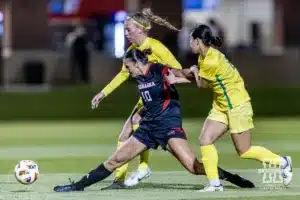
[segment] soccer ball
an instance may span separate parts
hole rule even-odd
[[[39,174],[39,170],[38,166],[34,161],[28,160],[22,160],[15,166],[15,170],[14,173],[16,180],[22,184],[28,185],[34,183],[38,178]]]

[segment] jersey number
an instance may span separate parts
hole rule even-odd
[[[148,102],[152,101],[151,95],[150,94],[148,90],[147,91],[141,92],[141,94],[144,100]]]

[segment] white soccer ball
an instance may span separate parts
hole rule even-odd
[[[26,184],[26,185],[34,183],[38,178],[39,174],[39,168],[37,164],[33,161],[29,160],[21,160],[15,167],[15,171],[14,173],[16,180],[22,184]]]

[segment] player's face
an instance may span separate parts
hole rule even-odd
[[[125,35],[128,40],[132,43],[136,43],[137,38],[139,38],[139,36],[143,33],[142,29],[137,26],[132,20],[133,19],[128,19],[127,21],[126,19],[125,26]]]
[[[200,45],[200,40],[198,39],[194,39],[191,35],[190,38],[190,46],[193,53],[199,53]]]
[[[125,58],[124,63],[125,64],[127,71],[132,75],[130,76],[135,77],[143,74],[142,73],[142,72],[137,63],[134,62],[130,60],[126,60]]]

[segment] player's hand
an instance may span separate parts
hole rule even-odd
[[[105,96],[103,92],[101,92],[99,93],[93,97],[92,102],[91,100],[91,105],[92,109],[96,109],[98,106],[98,105],[100,102]]]
[[[169,73],[165,76],[167,80],[170,85],[175,84],[177,81],[177,79],[173,73],[169,70]]]
[[[197,65],[194,65],[190,67],[190,71],[194,73],[198,73],[199,70]]]

